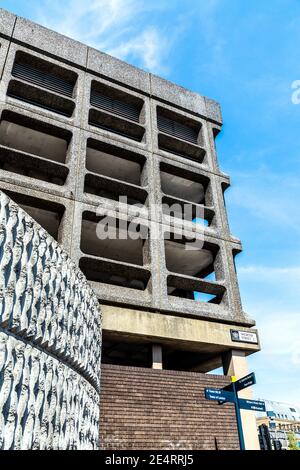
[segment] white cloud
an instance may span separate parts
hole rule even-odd
[[[149,23],[150,13],[157,10],[162,12],[168,8],[165,2],[158,5],[153,5],[141,0],[93,0],[89,1],[81,0],[67,0],[63,3],[57,0],[45,0],[39,4],[36,14],[36,20],[44,25],[65,35],[80,41],[124,60],[133,61],[137,65],[155,73],[167,73],[166,57],[174,37],[170,38],[167,34]]]
[[[160,35],[160,34],[155,28],[151,27],[132,39],[112,49],[107,51],[110,54],[124,60],[129,56],[137,58],[142,57],[143,61],[143,65],[146,69],[162,73],[167,72],[167,68],[163,66],[163,56],[162,51],[166,51],[168,48],[168,43],[167,39]]]
[[[300,327],[300,310],[284,310],[276,311],[272,308],[268,311],[264,310],[260,312],[257,307],[255,310],[256,317],[259,318],[258,326],[262,342],[262,354],[266,359],[277,363],[278,367],[288,368],[292,365],[296,367],[299,371],[300,367],[300,339],[299,335]]]
[[[254,222],[254,217],[258,218],[264,221],[266,225],[292,229],[299,234],[300,230],[300,208],[297,197],[300,186],[299,179],[291,174],[273,173],[269,165],[260,165],[255,171],[249,172],[235,172],[234,170],[230,172],[231,176],[235,183],[228,194],[229,206],[234,205],[247,210],[251,212]],[[251,156],[245,154],[245,161],[250,161]]]
[[[250,265],[238,267],[238,276],[244,285],[248,285],[257,286],[256,293],[256,298],[249,299],[246,308],[247,312],[251,317],[256,319],[258,328],[260,334],[262,345],[261,360],[277,364],[278,368],[286,369],[292,365],[300,369],[300,307],[298,308],[297,294],[299,290],[300,274],[300,266],[289,266],[283,267],[279,266]],[[265,297],[263,293],[268,293]]]

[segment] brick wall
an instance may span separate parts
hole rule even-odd
[[[227,377],[196,373],[171,371],[107,365],[103,365],[101,375],[101,391],[100,432],[102,449],[125,450],[135,449],[140,450],[145,449],[160,450],[164,449],[209,450],[216,450],[216,442],[219,450],[232,449],[238,449],[238,437],[233,404],[220,405],[204,399],[204,387],[223,387],[229,382]]]

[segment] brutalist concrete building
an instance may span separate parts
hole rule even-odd
[[[230,382],[230,375],[243,376],[247,371],[246,356],[260,350],[254,321],[244,313],[240,298],[234,258],[241,250],[241,242],[230,233],[223,194],[230,184],[229,177],[220,170],[216,154],[215,140],[222,127],[221,111],[217,103],[73,40],[0,9],[0,188],[6,197],[47,233],[72,261],[98,299],[103,318],[100,396],[100,447],[106,449],[226,449],[239,448],[233,408],[231,404],[220,406],[204,399],[203,389],[208,386],[224,386]],[[255,417],[244,410],[243,417],[247,448],[258,447]],[[97,229],[106,216],[110,218],[117,237],[100,237]],[[224,376],[206,374],[222,365]],[[145,234],[141,237],[121,236],[131,231]],[[180,209],[189,206],[192,215],[188,218]],[[174,209],[167,216],[164,208],[169,206]]]

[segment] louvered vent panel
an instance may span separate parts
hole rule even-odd
[[[36,68],[30,66],[26,64],[19,63],[15,63],[13,67],[12,74],[15,77],[35,85],[40,86],[47,89],[57,93],[62,94],[71,98],[73,94],[73,84],[68,82],[65,80],[52,74],[44,72]]]
[[[158,129],[163,132],[170,135],[185,140],[194,144],[198,144],[198,132],[191,128],[164,117],[162,116],[158,116]]]
[[[136,122],[139,122],[139,116],[140,112],[136,107],[130,104],[116,100],[110,97],[104,95],[92,90],[91,95],[91,105],[98,108],[102,109],[114,114],[118,115]]]

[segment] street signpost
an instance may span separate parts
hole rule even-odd
[[[255,374],[253,373],[252,373],[236,381],[235,384],[236,390],[239,391],[244,389],[255,384],[256,382]]]
[[[259,401],[244,399],[239,398],[238,401],[240,410],[241,409],[264,412],[266,410],[265,403],[266,402],[260,401]]]
[[[228,391],[226,391],[222,389],[209,388],[205,388],[205,398],[209,400],[214,400],[220,402],[234,402],[235,400],[233,393],[234,392]]]
[[[238,392],[246,388],[255,384],[256,382],[255,374],[252,373],[236,381],[233,380],[229,387],[228,385],[222,389],[210,388],[205,388],[205,399],[217,401],[221,405],[227,402],[234,403],[236,415],[239,438],[240,448],[241,450],[245,450],[244,436],[242,426],[241,416],[240,409],[255,411],[265,411],[265,402],[259,401],[244,399],[238,397]]]

